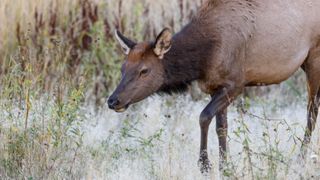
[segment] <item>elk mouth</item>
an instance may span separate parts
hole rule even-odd
[[[116,107],[114,110],[115,112],[120,113],[124,112],[128,109],[129,105],[129,104],[124,105],[126,106],[120,107]]]

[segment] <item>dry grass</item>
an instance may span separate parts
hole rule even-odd
[[[54,91],[58,93],[68,91],[68,87],[74,87],[83,79],[89,82],[86,90],[90,95],[94,95],[98,104],[100,99],[105,96],[115,85],[119,77],[119,67],[123,58],[117,45],[114,41],[113,32],[117,28],[135,40],[148,39],[153,39],[160,30],[166,26],[178,30],[195,12],[201,1],[190,1],[180,0],[167,2],[153,3],[149,0],[133,1],[116,1],[112,0],[102,1],[96,0],[40,1],[21,1],[15,2],[6,0],[0,4],[0,17],[1,21],[0,34],[1,38],[0,49],[0,82],[2,92],[8,87],[11,95],[20,95],[26,93],[25,84],[28,80],[28,88],[36,92],[43,90],[48,93]],[[12,89],[10,85],[18,85]]]
[[[199,135],[198,118],[199,114],[208,101],[208,99],[196,102],[192,100],[190,96],[180,96],[176,98],[155,96],[131,108],[125,114],[118,114],[103,106],[97,111],[87,106],[78,107],[78,103],[71,103],[58,111],[59,107],[52,101],[48,103],[46,99],[32,100],[33,107],[30,112],[28,132],[24,130],[25,111],[14,106],[10,109],[2,104],[0,114],[6,121],[1,122],[1,150],[0,172],[2,178],[63,179],[129,179],[218,179],[223,177],[234,179],[319,179],[320,161],[319,162],[320,149],[319,126],[317,126],[308,155],[307,162],[299,164],[298,156],[305,123],[305,102],[293,103],[289,105],[282,99],[273,96],[258,98],[252,101],[247,101],[250,105],[241,106],[239,100],[230,108],[229,117],[229,164],[227,169],[222,175],[218,170],[218,143],[214,128],[215,123],[211,124],[209,142],[209,157],[213,164],[213,169],[208,176],[201,176],[197,164],[199,145]],[[246,108],[247,112],[243,113],[241,107]],[[77,92],[71,99],[77,97]],[[281,88],[274,88],[275,92]],[[69,116],[63,116],[66,112]]]
[[[210,130],[209,147],[210,157],[214,168],[207,178],[200,174],[196,164],[198,156],[199,140],[198,115],[208,101],[192,102],[189,96],[185,96],[173,101],[169,98],[156,97],[148,100],[123,115],[119,115],[109,111],[102,110],[100,116],[96,117],[98,124],[89,129],[85,142],[89,142],[91,147],[99,147],[99,143],[108,151],[98,158],[104,159],[101,164],[92,167],[93,174],[99,177],[108,177],[112,179],[126,179],[130,176],[134,179],[219,179],[224,176],[218,170],[218,144],[213,122]],[[319,125],[313,141],[306,165],[297,163],[300,143],[299,137],[303,137],[303,132],[305,121],[305,109],[303,105],[299,104],[286,105],[280,101],[274,100],[286,107],[272,110],[273,106],[278,107],[269,97],[250,102],[251,106],[248,112],[244,114],[239,112],[235,105],[230,109],[229,118],[229,149],[230,153],[228,170],[224,173],[225,178],[236,179],[314,179],[320,178],[319,150]],[[160,132],[159,139],[155,138],[149,143],[140,143],[150,139]],[[292,109],[299,109],[299,111],[292,111]],[[245,152],[248,147],[249,151]]]
[[[176,32],[192,17],[202,0],[166,0],[155,3],[151,0],[34,0],[30,1],[20,0],[2,0],[0,4],[0,152],[0,179],[194,179],[215,179],[224,177],[234,179],[319,179],[320,164],[318,159],[320,152],[319,127],[317,127],[309,155],[306,166],[297,164],[296,159],[305,123],[306,92],[303,73],[299,72],[279,87],[272,87],[252,89],[245,93],[255,100],[238,100],[230,110],[229,116],[230,128],[230,162],[226,170],[222,175],[217,169],[217,139],[212,127],[210,131],[210,158],[214,164],[214,168],[207,178],[199,173],[197,165],[199,137],[198,116],[208,100],[204,98],[200,101],[194,101],[190,96],[158,97],[151,98],[140,104],[130,108],[129,113],[117,114],[107,109],[104,105],[105,99],[119,80],[119,70],[123,57],[113,37],[113,32],[116,27],[135,40],[152,39],[164,27],[169,26]]]

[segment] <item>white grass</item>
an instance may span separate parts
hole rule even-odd
[[[26,152],[21,160],[23,164],[20,177],[26,178],[31,177],[37,178],[46,177],[50,178],[93,179],[198,179],[218,179],[222,177],[218,169],[218,149],[217,136],[215,132],[215,121],[211,124],[209,140],[209,157],[213,165],[213,169],[208,176],[201,175],[197,165],[199,151],[200,133],[198,121],[199,114],[208,102],[208,98],[197,102],[192,100],[189,95],[173,96],[155,96],[129,108],[127,112],[120,114],[113,112],[105,106],[96,111],[86,104],[77,110],[74,123],[70,127],[64,138],[65,145],[56,147],[54,145],[53,134],[44,140],[35,135],[28,139],[32,142],[32,147],[27,146],[22,150]],[[278,98],[276,90],[267,97],[259,98],[250,101],[250,106],[245,113],[240,113],[238,106],[242,101],[238,100],[229,110],[228,116],[229,122],[229,134],[228,138],[230,155],[228,168],[226,172],[232,179],[251,179],[255,178],[270,179],[313,179],[320,179],[320,164],[319,160],[320,148],[319,125],[317,127],[314,134],[306,163],[299,163],[298,155],[301,143],[299,138],[303,138],[306,121],[306,101],[286,105],[285,100]],[[11,108],[1,106],[0,115],[1,119],[0,136],[2,140],[0,151],[2,155],[6,156],[8,152],[7,148],[11,144],[9,135],[12,131],[17,134],[24,129],[25,115],[25,109],[19,109],[13,101]],[[32,106],[29,119],[29,131],[38,126],[48,130],[50,122],[54,120],[55,104],[44,99],[40,100],[31,100]],[[78,141],[72,130],[79,127],[84,135],[79,147],[75,145]],[[42,170],[42,166],[49,167],[49,170]],[[250,140],[247,146],[243,141]],[[0,168],[0,173],[4,173],[4,169]],[[249,154],[245,148],[250,148]],[[3,106],[5,101],[0,101]],[[0,177],[7,178],[3,174]],[[248,131],[244,128],[248,126]],[[42,131],[38,129],[40,135]]]
[[[117,114],[104,107],[92,121],[93,126],[88,126],[85,141],[89,146],[97,146],[112,136],[116,136],[124,121],[134,122],[138,122],[135,127],[137,130],[132,133],[132,142],[130,139],[119,142],[111,142],[110,145],[115,144],[120,147],[117,150],[121,152],[122,156],[116,160],[112,160],[107,157],[101,157],[105,159],[103,165],[91,166],[91,176],[95,175],[96,178],[108,177],[114,179],[198,179],[202,177],[198,169],[197,164],[199,149],[200,132],[198,122],[198,116],[205,105],[207,101],[195,102],[191,101],[189,96],[184,96],[180,97],[176,100],[171,100],[169,97],[163,98],[156,96],[140,104],[123,114]],[[249,145],[254,153],[258,153],[268,152],[269,147],[263,142],[263,132],[266,132],[270,137],[270,146],[275,147],[275,139],[279,140],[279,151],[284,158],[284,162],[276,161],[278,172],[274,172],[279,179],[299,179],[299,175],[305,178],[320,178],[320,162],[317,160],[319,155],[319,127],[316,128],[313,140],[312,152],[308,155],[313,160],[308,160],[305,168],[301,165],[297,165],[297,156],[299,152],[300,143],[297,137],[303,138],[303,132],[306,122],[306,108],[300,104],[293,104],[280,109],[272,110],[268,104],[261,104],[257,102],[252,102],[254,105],[247,114],[241,115],[237,113],[235,108],[230,108],[229,117],[229,137],[230,161],[236,166],[234,170],[239,179],[246,179],[252,176],[243,171],[247,168],[245,157],[243,153],[243,145],[240,138],[233,133],[238,128],[243,126],[238,122],[241,118],[248,127],[251,132],[247,134],[251,141]],[[150,154],[146,158],[144,153],[131,154],[124,152],[126,147],[136,147],[141,145],[135,141],[137,137],[147,137],[152,136],[158,129],[163,129],[163,133],[159,141],[155,142],[154,146],[146,152]],[[210,131],[209,144],[209,155],[214,168],[209,177],[216,179],[220,177],[218,169],[218,148],[217,137],[214,128],[216,123],[212,123]],[[254,168],[254,172],[259,177],[268,177],[268,166],[266,160],[257,159],[255,155],[252,155],[252,161]],[[248,114],[253,114],[262,118],[266,117],[273,120],[266,121]],[[169,113],[172,118],[165,118]],[[293,142],[292,135],[298,143]],[[173,105],[167,107],[168,103]],[[287,130],[289,126],[292,130]],[[108,173],[107,169],[112,169]],[[108,154],[113,152],[105,152]]]

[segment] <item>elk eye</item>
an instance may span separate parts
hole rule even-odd
[[[148,69],[144,69],[140,72],[140,76],[146,75],[149,71]]]

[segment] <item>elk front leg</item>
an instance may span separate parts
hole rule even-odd
[[[220,88],[212,97],[211,101],[210,102],[202,112],[200,116],[200,122],[199,120],[201,132],[200,156],[199,161],[200,169],[202,173],[207,172],[210,170],[211,166],[208,157],[207,149],[208,129],[213,117],[219,112],[221,112],[226,109],[229,104],[235,99],[237,95],[241,93],[242,88]],[[223,139],[222,141],[221,141],[223,144]]]
[[[227,112],[227,108],[225,108],[216,115],[216,132],[218,136],[219,144],[219,169],[222,170],[227,159],[227,135],[228,131]]]

